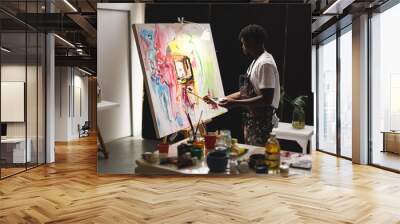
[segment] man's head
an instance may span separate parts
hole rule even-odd
[[[245,27],[240,31],[239,36],[239,40],[241,41],[243,53],[251,57],[255,57],[258,53],[264,50],[264,44],[266,41],[268,36],[266,30],[262,27],[258,25],[252,24]]]

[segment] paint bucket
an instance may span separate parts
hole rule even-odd
[[[192,158],[195,157],[199,160],[201,160],[203,156],[203,150],[199,148],[192,148],[191,151],[191,156]]]
[[[216,140],[217,137],[215,133],[209,132],[211,133],[208,133],[205,137],[205,146],[206,150],[211,150],[215,148]]]
[[[161,155],[161,153],[165,153],[168,154],[169,148],[169,144],[164,143],[160,143],[157,145],[157,149]]]
[[[207,164],[209,168],[210,172],[217,173],[221,172],[225,172],[228,162],[228,158],[226,154],[226,152],[220,151],[212,151],[214,152],[210,152],[207,157]]]

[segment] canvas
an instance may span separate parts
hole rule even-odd
[[[224,113],[227,109],[209,105],[202,101],[201,97],[208,95],[212,98],[219,98],[224,96],[223,88],[221,78],[211,31],[209,24],[137,24],[133,26],[133,31],[135,35],[144,75],[156,132],[159,138],[176,132],[183,129],[190,127],[186,114],[187,112],[194,123],[198,121],[202,113],[201,120],[208,120]]]

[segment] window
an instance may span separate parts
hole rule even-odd
[[[352,92],[352,37],[351,26],[349,26],[340,37],[340,101],[340,151],[342,156],[350,158],[352,157]]]
[[[317,142],[318,150],[334,154],[346,158],[351,159],[352,155],[352,68],[352,26],[350,24],[326,40],[319,44],[317,55],[318,74],[317,81],[318,90],[317,103],[318,114]]]
[[[374,14],[371,20],[371,75],[370,82],[371,90],[370,105],[370,110],[372,151],[372,163],[378,165],[393,169],[400,170],[400,155],[391,152],[392,150],[385,152],[386,148],[384,145],[384,136],[383,132],[400,131],[400,65],[399,61],[400,43],[400,31],[397,27],[400,20],[400,6],[399,4],[381,13]],[[396,148],[400,149],[400,140],[394,142]]]
[[[336,121],[336,100],[337,90],[336,85],[337,81],[336,56],[337,49],[336,42],[336,36],[333,36],[324,43],[320,44],[318,50],[318,93],[318,132],[318,149],[332,153],[336,153],[337,143],[336,132],[337,134]]]

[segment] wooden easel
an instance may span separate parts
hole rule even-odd
[[[97,127],[97,135],[100,145],[98,148],[98,152],[102,152],[106,160],[107,158],[108,160],[108,151],[106,149],[102,136],[100,132],[100,130],[98,126]]]

